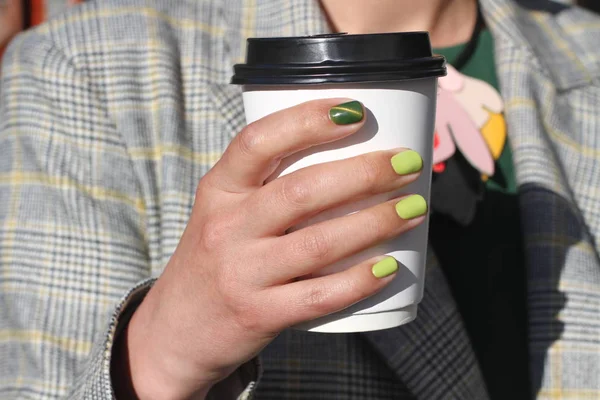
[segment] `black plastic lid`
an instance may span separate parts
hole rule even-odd
[[[446,73],[445,60],[442,56],[433,56],[428,32],[409,32],[407,33],[393,33],[360,35],[334,34],[300,37],[252,38],[247,40],[246,64],[235,64],[231,83],[236,84],[274,85],[393,81],[444,76]]]

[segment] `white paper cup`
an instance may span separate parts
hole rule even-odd
[[[369,82],[353,81],[331,83],[326,80],[319,82],[291,82],[278,76],[264,84],[272,75],[261,76],[254,71],[256,82],[243,80],[237,70],[233,83],[243,83],[243,98],[247,123],[251,123],[274,112],[311,100],[327,98],[348,98],[360,101],[365,106],[367,122],[359,132],[343,140],[314,148],[294,155],[285,160],[279,170],[280,176],[311,165],[348,158],[369,152],[405,147],[416,151],[423,157],[423,170],[418,180],[397,192],[378,196],[353,204],[327,211],[293,228],[298,229],[317,222],[348,214],[405,194],[420,194],[429,202],[430,194],[434,127],[437,91],[437,77],[444,74],[439,68],[429,71],[429,77],[423,77],[423,70],[417,79],[402,79],[392,74],[384,74],[387,79],[375,80],[372,74]],[[389,255],[398,260],[400,268],[394,281],[377,294],[340,312],[300,325],[294,328],[319,332],[356,332],[386,329],[408,323],[416,318],[418,305],[423,295],[428,229],[428,220],[409,232],[314,273],[313,276],[335,273],[375,256]],[[328,35],[321,37],[295,38],[295,40],[339,40],[339,36]],[[390,35],[346,35],[341,37],[351,42],[354,38],[379,37]],[[427,33],[419,33],[427,37],[425,52],[432,58]],[[300,68],[296,68],[294,79],[301,80]],[[400,60],[405,68],[410,65],[409,60],[405,58]],[[362,53],[353,46],[351,55]],[[314,49],[304,49],[314,56]],[[323,43],[317,43],[318,48],[323,50]],[[252,59],[249,46],[248,59]],[[275,63],[270,59],[269,68]],[[324,79],[323,73],[316,78]],[[284,39],[263,39],[269,41]],[[314,79],[314,74],[308,78]]]

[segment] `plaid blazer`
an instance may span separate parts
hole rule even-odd
[[[328,27],[316,0],[202,0],[171,2],[132,0],[105,0],[86,3],[17,38],[4,56],[0,109],[0,399],[113,399],[109,369],[113,339],[172,254],[190,213],[196,185],[245,123],[239,88],[228,84],[232,64],[242,61],[247,36],[303,35],[326,32]],[[497,66],[519,185],[527,260],[532,399],[600,399],[600,264],[598,243],[600,232],[600,92],[598,81],[600,74],[600,20],[590,13],[543,0],[480,0],[485,18],[495,40]],[[286,331],[262,353],[263,377],[230,396],[214,394],[213,398],[300,399],[437,399],[484,400],[489,398],[465,328],[434,254],[429,255],[425,295],[416,321],[400,328],[366,334],[328,335]]]

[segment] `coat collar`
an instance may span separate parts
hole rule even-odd
[[[515,2],[507,0],[481,0],[484,15],[495,40],[497,73],[505,103],[505,114],[519,188],[527,270],[530,367],[532,388],[539,398],[564,397],[579,386],[565,383],[590,379],[584,387],[597,385],[594,374],[587,371],[596,363],[580,363],[575,354],[566,349],[578,347],[581,341],[568,333],[581,329],[581,299],[588,295],[597,296],[598,289],[586,292],[581,289],[581,281],[593,288],[600,288],[600,279],[596,274],[587,272],[600,268],[597,248],[593,238],[598,232],[598,222],[587,204],[597,204],[598,196],[589,187],[589,178],[580,174],[580,168],[590,168],[598,161],[588,155],[598,149],[588,141],[597,120],[594,112],[587,110],[594,105],[590,91],[581,91],[581,99],[570,92],[594,84],[600,72],[598,55],[589,46],[590,35],[576,34],[586,24],[597,24],[597,19],[590,14],[548,1],[534,0]]]
[[[563,17],[563,12],[568,10],[571,6],[548,0],[480,0],[481,5],[485,20],[495,39],[497,52],[501,54],[509,52],[511,47],[521,49],[532,54],[539,63],[541,72],[549,76],[557,89],[563,91],[587,85],[600,76],[599,58],[577,40],[577,36],[569,32],[576,21],[569,20],[569,17]]]

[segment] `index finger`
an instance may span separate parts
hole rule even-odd
[[[271,114],[248,125],[233,140],[221,158],[209,173],[212,184],[226,191],[243,192],[263,185],[264,181],[273,173],[283,158],[307,148],[341,139],[356,132],[364,125],[365,119],[364,108],[360,102],[347,99],[334,98],[306,102]]]

